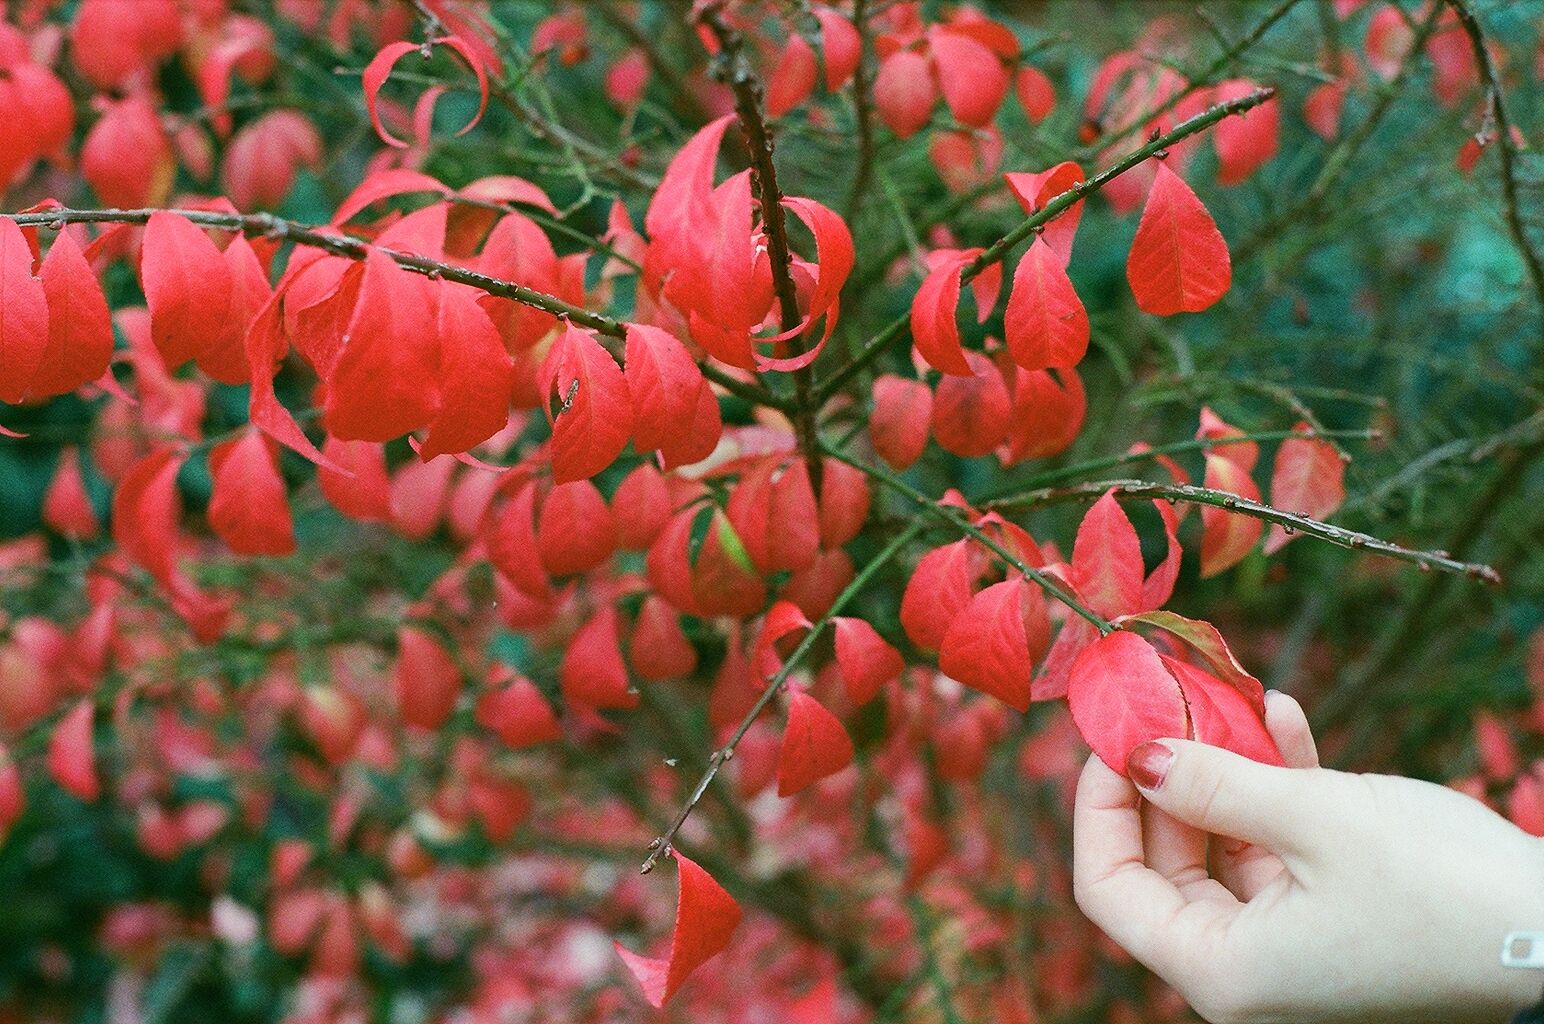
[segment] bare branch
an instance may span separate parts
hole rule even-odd
[[[1354,550],[1368,552],[1411,563],[1425,570],[1436,569],[1477,579],[1489,584],[1501,584],[1501,577],[1496,570],[1486,564],[1465,562],[1450,557],[1446,552],[1412,550],[1376,537],[1330,524],[1224,491],[1190,485],[1164,484],[1128,479],[1092,482],[1061,488],[1048,488],[1027,492],[990,502],[988,507],[999,510],[1028,508],[1068,501],[1094,501],[1110,490],[1122,500],[1151,499],[1191,502],[1223,509],[1282,526],[1288,530]]]
[[[982,252],[961,271],[962,283],[968,283],[990,266],[1004,259],[1011,250],[1042,226],[1077,202],[1098,191],[1111,181],[1163,150],[1186,138],[1210,127],[1230,115],[1241,114],[1275,96],[1274,89],[1264,88],[1230,101],[1215,105],[1152,140],[1113,165],[1053,198],[1040,210]],[[823,403],[906,332],[910,314],[902,314],[868,342],[852,360],[821,383],[815,395],[817,403]]]
[[[626,337],[626,323],[575,305],[558,297],[527,286],[440,261],[379,246],[335,232],[335,227],[324,230],[264,213],[232,214],[206,210],[166,209],[204,227],[243,232],[250,236],[264,236],[319,248],[338,256],[360,261],[372,250],[385,254],[405,269],[433,278],[460,283],[544,311],[618,341]],[[58,228],[67,223],[104,223],[143,224],[160,209],[83,209],[59,208],[35,213],[0,213],[21,226]],[[782,410],[788,406],[784,400],[705,363],[700,365],[705,377],[741,398]]]
[[[679,830],[703,797],[720,770],[733,756],[740,741],[782,688],[787,678],[803,662],[819,637],[831,622],[883,567],[888,564],[924,530],[925,523],[918,521],[896,535],[862,570],[837,597],[828,610],[818,619],[766,685],[761,695],[723,745],[710,755],[706,769],[668,828],[651,842],[649,854],[639,870],[645,874],[651,871],[660,859],[668,854]]]

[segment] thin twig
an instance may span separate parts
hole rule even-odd
[[[994,243],[963,268],[961,275],[962,284],[968,283],[990,266],[1004,259],[1011,250],[1045,224],[1079,201],[1098,191],[1115,178],[1182,140],[1208,128],[1230,115],[1240,114],[1270,99],[1275,93],[1273,89],[1263,88],[1233,100],[1213,106],[1178,125],[1168,133],[1158,136],[1113,165],[1053,198],[1041,209]],[[815,395],[817,403],[822,404],[905,333],[909,324],[909,314],[902,314],[868,342],[851,361],[822,382]]]
[[[872,479],[908,498],[926,514],[951,527],[961,534],[977,541],[1000,558],[1010,567],[1032,581],[1046,594],[1061,603],[1096,627],[1102,635],[1110,633],[1117,627],[1085,605],[1050,577],[1025,563],[978,527],[966,520],[953,506],[939,503],[887,470],[860,461],[830,446],[824,446],[825,455],[859,470]]]
[[[791,270],[791,249],[788,239],[786,218],[773,159],[773,139],[763,113],[763,87],[744,52],[745,38],[723,21],[719,6],[710,6],[699,15],[701,22],[711,30],[721,46],[720,67],[734,95],[736,116],[751,159],[752,186],[757,193],[769,260],[773,290],[779,305],[781,331],[791,334],[786,344],[795,355],[804,352],[804,340],[797,330],[803,321]],[[812,399],[813,373],[808,365],[793,372],[795,395],[790,414],[815,492],[820,493],[821,470],[815,414],[818,404]]]
[[[1152,110],[1144,113],[1133,119],[1131,123],[1107,137],[1102,138],[1084,149],[1080,155],[1090,156],[1107,150],[1154,120],[1175,109],[1198,89],[1212,85],[1217,77],[1229,69],[1233,62],[1262,38],[1266,32],[1291,10],[1301,0],[1282,0],[1262,20],[1230,46],[1226,47],[1216,60],[1198,75],[1190,79],[1188,87],[1172,96]],[[1197,7],[1197,14],[1205,9]]]
[[[1011,493],[1019,493],[1027,489],[1047,486],[1084,475],[1145,461],[1161,456],[1185,453],[1238,443],[1270,442],[1309,437],[1317,439],[1380,440],[1384,434],[1378,429],[1348,429],[1344,430],[1285,431],[1265,431],[1226,436],[1200,438],[1151,447],[1144,450],[1082,462],[1039,473],[1014,485]]]
[[[852,78],[852,94],[855,116],[855,129],[858,144],[856,162],[851,189],[845,209],[845,218],[849,225],[855,225],[867,192],[874,161],[874,149],[872,119],[872,99],[868,76],[869,60],[868,0],[854,0],[853,21],[859,36],[859,59]]]
[[[1500,153],[1502,187],[1508,225],[1527,268],[1540,303],[1540,315],[1544,318],[1544,264],[1526,234],[1520,211],[1519,194],[1516,172],[1517,149],[1512,134],[1512,127],[1498,73],[1478,21],[1465,0],[1447,0],[1470,40],[1478,68],[1488,94],[1488,114],[1494,118]]]
[[[236,214],[190,209],[84,209],[60,208],[34,213],[0,213],[20,225],[56,228],[68,223],[104,223],[145,224],[154,212],[171,212],[205,227],[235,231],[319,248],[338,256],[360,261],[371,249],[387,256],[405,269],[433,278],[460,283],[544,311],[613,339],[626,339],[626,323],[572,304],[558,297],[524,285],[437,260],[376,245],[360,239],[282,219],[268,213]],[[752,402],[786,410],[786,401],[705,363],[701,367],[705,376],[731,393]]]
[[[1411,563],[1423,568],[1463,575],[1491,584],[1501,584],[1500,574],[1488,565],[1461,561],[1442,551],[1424,551],[1409,549],[1382,539],[1281,509],[1225,491],[1191,485],[1171,484],[1125,479],[1091,482],[1060,488],[1047,488],[1025,492],[988,503],[988,507],[996,510],[1028,508],[1068,501],[1093,501],[1112,490],[1119,499],[1153,499],[1190,502],[1219,508],[1282,526],[1288,530],[1354,550],[1368,552]]]
[[[1413,71],[1424,51],[1426,41],[1437,25],[1441,8],[1434,5],[1428,16],[1416,29],[1409,49],[1392,79],[1375,90],[1376,100],[1357,128],[1340,140],[1327,156],[1323,167],[1301,200],[1269,220],[1233,251],[1236,264],[1246,262],[1287,227],[1313,222],[1312,215],[1324,201],[1329,192],[1347,171],[1353,159],[1381,123],[1400,94],[1404,82]]]
[[[832,621],[884,566],[890,562],[925,529],[925,523],[918,521],[899,533],[869,562],[837,597],[828,610],[812,624],[810,630],[767,683],[763,692],[725,742],[710,755],[706,769],[668,828],[650,843],[648,856],[639,869],[645,875],[652,870],[660,858],[668,854],[678,832],[698,804],[721,769],[733,756],[740,741],[781,689],[790,674],[804,661],[819,637]]]

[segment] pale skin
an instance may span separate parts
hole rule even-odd
[[[1540,999],[1544,972],[1501,967],[1502,938],[1511,930],[1544,930],[1544,844],[1471,798],[1434,784],[1392,776],[1347,774],[1322,768],[1303,711],[1289,696],[1268,693],[1265,722],[1290,768],[1265,766],[1217,748],[1183,740],[1162,740],[1174,755],[1156,788],[1140,788],[1092,756],[1078,784],[1074,829],[1074,875],[1077,904],[1110,937],[1178,990],[1211,1024],[1307,1024],[1311,1022],[1503,1022]],[[1164,756],[1148,748],[1149,763]]]

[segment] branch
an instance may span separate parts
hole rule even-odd
[[[1053,198],[1040,210],[993,244],[963,268],[961,275],[962,285],[968,283],[990,266],[1004,259],[1011,250],[1056,216],[1154,155],[1234,114],[1240,114],[1275,96],[1275,89],[1263,88],[1231,101],[1213,106],[1178,125],[1168,133],[1158,136],[1113,165]],[[823,382],[816,393],[816,403],[825,403],[848,381],[876,358],[907,330],[910,318],[908,313],[899,316],[867,343],[851,361]]]
[[[1267,31],[1301,0],[1282,0],[1262,20],[1230,46],[1200,74],[1190,79],[1189,85],[1149,112],[1140,115],[1125,127],[1106,138],[1099,139],[1096,146],[1085,147],[1084,154],[1090,156],[1108,149],[1155,119],[1171,112],[1198,89],[1211,85],[1216,77],[1225,72],[1236,59],[1260,40]],[[1206,8],[1197,6],[1197,14],[1202,13]]]
[[[1269,220],[1234,252],[1235,263],[1244,263],[1287,227],[1304,222],[1323,202],[1330,190],[1348,169],[1351,161],[1381,123],[1424,51],[1426,41],[1436,28],[1441,8],[1434,5],[1425,20],[1415,27],[1411,45],[1393,78],[1376,90],[1377,96],[1373,106],[1355,130],[1341,139],[1327,157],[1324,165],[1302,200]]]
[[[845,218],[849,225],[854,225],[866,195],[873,167],[874,151],[872,121],[872,100],[868,77],[869,65],[868,59],[869,39],[867,0],[853,0],[853,22],[859,35],[859,61],[854,71],[852,84],[857,142],[857,160],[851,189],[845,209]]]
[[[1307,438],[1330,440],[1334,438],[1353,440],[1381,440],[1385,435],[1378,429],[1350,429],[1346,430],[1280,431],[1264,431],[1229,436],[1207,437],[1150,447],[1146,450],[1082,462],[1036,474],[1014,486],[1012,493],[1017,494],[1028,488],[1043,487],[1090,473],[1146,461],[1161,455],[1181,454],[1237,443],[1278,441]]]
[[[824,630],[859,591],[925,529],[925,524],[916,520],[907,529],[898,534],[876,555],[838,596],[827,611],[817,620],[766,685],[760,696],[725,742],[710,755],[706,770],[668,828],[650,843],[648,856],[640,868],[640,873],[649,874],[661,857],[668,855],[676,835],[704,795],[721,768],[732,758],[739,743],[760,715],[773,700],[792,671],[800,665]]]
[[[791,250],[788,240],[786,218],[772,157],[774,144],[762,110],[763,87],[745,56],[743,36],[724,23],[718,4],[703,11],[699,18],[714,34],[722,48],[718,64],[734,95],[736,115],[750,155],[753,187],[757,193],[766,242],[773,288],[779,305],[781,331],[796,332],[803,320],[798,307],[797,290],[791,274]],[[812,400],[813,371],[809,366],[793,372],[795,396],[791,414],[814,490],[819,493],[821,485],[821,464],[815,418],[816,402]],[[786,343],[795,354],[805,351],[802,334],[793,332]]]
[[[1102,635],[1112,632],[1117,627],[1087,607],[1052,578],[1025,563],[976,526],[964,519],[953,506],[940,504],[887,470],[861,462],[830,446],[822,446],[826,455],[852,467],[908,498],[927,514],[982,544],[1014,569],[1038,585],[1043,592],[1063,604],[1096,627]]]
[[[1500,150],[1501,176],[1508,225],[1530,275],[1544,315],[1544,264],[1526,236],[1520,210],[1516,168],[1517,151],[1498,73],[1485,42],[1484,34],[1466,0],[1447,0],[1471,42],[1477,66],[1488,93],[1490,111],[1494,118]]]
[[[33,213],[0,213],[20,226],[59,228],[68,223],[97,223],[144,224],[156,212],[173,212],[199,225],[312,246],[344,258],[360,260],[372,249],[389,257],[405,269],[433,278],[469,285],[495,296],[506,298],[549,313],[612,339],[626,339],[626,323],[569,303],[558,297],[529,287],[463,267],[375,245],[356,238],[282,219],[267,213],[235,214],[189,209],[79,209],[61,208]],[[747,401],[786,411],[787,403],[763,389],[747,384],[704,362],[700,368],[708,379]]]
[[[1026,492],[991,502],[986,506],[997,510],[1045,505],[1066,501],[1094,501],[1112,489],[1120,499],[1156,499],[1191,502],[1219,508],[1283,526],[1290,532],[1296,532],[1354,550],[1370,552],[1414,564],[1425,570],[1436,569],[1477,579],[1490,584],[1501,584],[1501,576],[1489,565],[1459,561],[1440,551],[1423,551],[1408,549],[1381,539],[1276,508],[1229,492],[1190,485],[1168,485],[1136,480],[1108,480]]]

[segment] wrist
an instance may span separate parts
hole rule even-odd
[[[1498,955],[1503,965],[1510,1008],[1515,1011],[1514,1024],[1544,1024],[1544,840],[1530,838],[1529,847],[1532,870],[1527,873],[1514,920],[1530,922],[1516,925],[1499,939]]]

